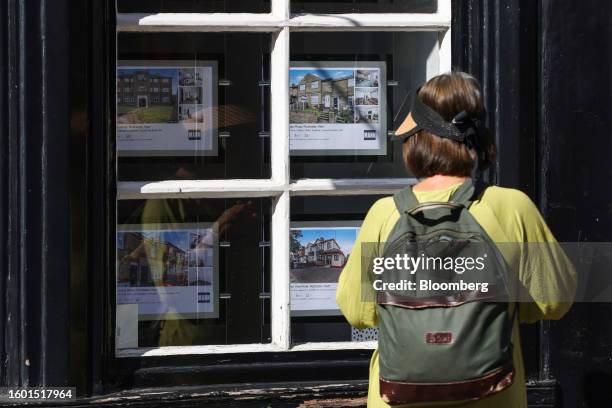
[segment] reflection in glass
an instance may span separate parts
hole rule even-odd
[[[268,286],[269,272],[264,261],[266,249],[259,244],[269,239],[269,200],[231,199],[157,199],[119,201],[116,249],[117,259],[116,290],[117,318],[116,349],[141,347],[264,342],[269,341],[269,324],[264,323],[264,313],[270,312],[260,295]]]

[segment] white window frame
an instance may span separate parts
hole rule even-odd
[[[377,342],[328,342],[292,344],[290,335],[289,236],[290,214],[290,196],[330,196],[391,194],[416,180],[409,178],[364,179],[305,179],[291,180],[289,172],[289,84],[290,32],[352,31],[389,31],[396,32],[425,31],[438,33],[438,64],[432,63],[433,59],[426,61],[426,74],[428,78],[451,70],[451,0],[438,0],[437,13],[325,14],[301,14],[292,16],[290,12],[290,0],[271,0],[271,13],[157,13],[153,14],[117,13],[117,32],[268,32],[272,34],[270,85],[271,101],[271,177],[267,179],[177,180],[150,182],[117,182],[117,199],[266,197],[272,198],[271,256],[271,343],[261,344],[173,346],[115,350],[116,357],[131,357],[208,354],[355,349],[374,349]]]

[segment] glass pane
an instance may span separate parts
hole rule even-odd
[[[335,296],[338,277],[350,254],[362,221],[371,205],[382,196],[316,196],[312,197],[292,197],[291,204],[290,259],[291,327],[292,342],[351,341],[377,340],[375,330],[353,330],[341,314],[335,301]]]
[[[254,33],[120,33],[118,41],[117,85],[116,91],[118,179],[122,181],[137,180],[253,178],[266,178],[270,177],[269,148],[269,52],[270,35]]]
[[[315,0],[291,0],[291,11],[294,13],[435,13],[437,10],[437,0],[337,0],[333,1]]]
[[[402,158],[401,145],[392,141],[387,134],[402,122],[410,107],[411,97],[415,90],[438,71],[437,34],[425,32],[369,32],[327,33],[293,33],[291,40],[290,97],[290,128],[291,178],[355,178],[408,177]]]
[[[264,297],[269,290],[269,249],[270,199],[164,199],[119,201],[116,249],[117,264],[116,277],[116,349],[147,347],[213,344],[260,343],[270,342],[269,303]]]
[[[228,13],[233,12],[266,13],[270,12],[270,0],[117,0],[117,6],[118,12],[123,13],[150,12],[156,13],[160,12],[171,13],[216,13],[224,12]]]

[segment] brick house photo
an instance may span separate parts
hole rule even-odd
[[[182,244],[184,232],[158,232],[152,233],[148,231],[122,231],[117,233],[117,251],[118,271],[117,282],[119,286],[135,287],[140,286],[186,286],[188,282],[188,269],[190,260],[199,258],[195,252]]]
[[[158,69],[148,68],[133,69],[127,68],[119,68],[117,75],[117,121],[121,124],[156,123],[173,123],[177,121],[177,91],[178,78],[177,69],[163,68]]]

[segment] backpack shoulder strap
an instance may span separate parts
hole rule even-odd
[[[472,178],[469,178],[454,192],[449,201],[465,206],[467,208],[469,208],[473,202],[479,199],[482,195],[487,187],[486,184],[479,180],[474,181]]]
[[[412,186],[410,185],[396,192],[393,197],[396,206],[400,214],[402,214],[414,208],[419,205],[418,201],[412,190]]]

